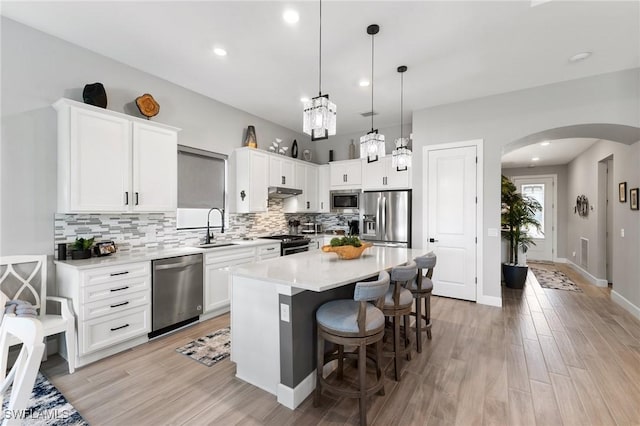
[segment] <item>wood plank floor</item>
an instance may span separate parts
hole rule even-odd
[[[555,265],[583,289],[583,293],[541,288],[530,273],[524,290],[503,289],[503,309],[435,296],[432,301],[433,323],[433,341],[425,341],[422,354],[416,354],[405,370],[400,383],[387,379],[385,396],[372,396],[369,402],[368,419],[371,424],[512,425],[640,425],[640,322],[610,300],[609,290],[591,286],[565,265]],[[77,370],[74,375],[66,375],[66,363],[55,355],[43,364],[42,370],[91,425],[223,424],[300,425],[329,425],[358,424],[358,401],[324,395],[321,407],[315,409],[309,397],[295,412],[279,405],[275,397],[234,377],[235,365],[227,360],[208,368],[176,352],[176,348],[196,338],[228,325],[229,317],[224,315]]]

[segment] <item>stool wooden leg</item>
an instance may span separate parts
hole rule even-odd
[[[422,302],[422,298],[416,298],[416,338],[416,342],[417,352],[420,353],[422,352],[422,308],[421,304]]]
[[[358,350],[358,360],[359,382],[360,397],[359,399],[360,423],[362,426],[366,426],[367,422],[367,409],[366,404],[367,400],[366,393],[366,344],[361,344]]]
[[[317,375],[316,386],[314,394],[314,406],[317,407],[320,405],[321,395],[322,390],[321,387],[321,380],[323,375],[324,359],[324,339],[319,329],[318,331],[317,344]]]
[[[424,298],[425,300],[425,316],[427,332],[427,336],[430,341],[432,338],[432,334],[431,329],[432,327],[430,315],[430,303],[431,293],[428,293],[426,297]]]
[[[344,346],[340,345],[338,347],[338,362],[337,379],[341,380],[343,379],[343,375],[344,355]]]
[[[400,382],[400,374],[401,368],[400,361],[401,363],[400,348],[400,320],[397,316],[393,316],[393,333],[394,343],[393,341],[394,349],[394,362],[395,380]]]
[[[410,326],[410,315],[408,314],[404,315],[404,319],[405,339],[405,349],[409,349],[408,350],[406,355],[407,361],[410,361],[412,357],[411,355]]]
[[[383,361],[383,341],[379,340],[376,344],[376,358],[377,380],[384,380],[383,377],[382,365]],[[383,396],[385,395],[384,384],[378,392],[379,395]]]

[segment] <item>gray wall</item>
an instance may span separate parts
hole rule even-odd
[[[500,263],[500,238],[487,236],[488,228],[499,229],[500,217],[500,165],[503,146],[533,134],[560,127],[591,123],[607,123],[640,127],[640,69],[632,69],[473,100],[415,111],[413,115],[414,153],[414,165],[412,169],[414,186],[414,217],[421,217],[423,205],[423,146],[476,139],[484,139],[484,174],[483,178],[484,198],[484,221],[480,228],[485,238],[481,249],[483,253],[483,296],[501,298]],[[413,236],[414,245],[419,248],[424,242],[423,225],[418,221],[414,221]],[[637,286],[638,276],[626,271],[618,275],[620,280]],[[637,243],[635,249],[636,262],[639,257]]]
[[[604,261],[606,256],[606,235],[598,230],[605,229],[598,224],[604,219],[604,194],[598,190],[598,162],[613,155],[613,196],[610,200],[613,204],[613,246],[612,267],[613,289],[633,303],[636,307],[640,307],[640,226],[640,211],[631,211],[629,201],[621,204],[618,200],[618,182],[627,182],[627,200],[629,189],[640,187],[640,141],[630,146],[619,143],[601,140],[568,164],[568,196],[570,201],[583,194],[587,196],[592,207],[587,217],[581,217],[572,210],[568,216],[567,258],[575,264],[580,264],[580,241],[582,237],[589,239],[589,251],[587,271],[596,278],[607,279]],[[625,236],[620,236],[623,228]],[[576,251],[576,257],[571,255]]]
[[[334,161],[346,160],[349,159],[349,145],[352,138],[356,147],[356,158],[359,158],[360,149],[359,140],[371,128],[365,128],[362,132],[344,135],[338,135],[331,137],[327,140],[313,142],[315,150],[314,162],[321,164],[327,164],[329,161],[329,150],[334,150]],[[390,155],[395,147],[395,139],[400,137],[400,125],[377,129],[385,136],[386,154]],[[412,128],[410,124],[404,124],[403,137],[409,137]]]
[[[568,196],[567,189],[567,164],[558,166],[511,168],[503,168],[501,173],[510,178],[517,176],[557,175],[556,187],[557,191],[557,203],[556,207],[557,221],[555,225],[557,230],[557,252],[554,257],[567,258],[566,244],[567,242],[567,232],[568,228],[567,221],[569,210],[573,211],[573,207]]]
[[[230,154],[233,149],[242,145],[245,130],[248,125],[255,125],[259,148],[265,149],[278,136],[288,145],[297,138],[300,152],[307,148],[313,149],[308,137],[226,105],[77,46],[53,37],[3,17],[1,23],[2,103],[2,118],[0,240],[0,255],[53,253],[53,226],[56,207],[57,139],[56,113],[50,105],[63,96],[82,102],[82,89],[86,83],[102,82],[107,90],[108,109],[135,115],[139,115],[132,101],[143,93],[151,93],[160,105],[160,113],[152,120],[184,129],[179,134],[179,143],[211,151]],[[108,169],[108,165],[96,164],[96,170]]]

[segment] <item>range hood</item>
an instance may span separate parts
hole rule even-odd
[[[268,198],[287,198],[299,195],[301,195],[303,191],[299,189],[288,188],[280,187],[268,187]]]

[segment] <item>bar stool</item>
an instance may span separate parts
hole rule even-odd
[[[436,255],[432,252],[414,259],[418,268],[417,279],[413,282],[409,288],[415,300],[416,311],[410,314],[416,317],[416,345],[418,354],[422,352],[422,320],[424,320],[428,339],[432,338],[431,328],[432,326],[430,316],[430,302],[433,286],[432,277],[434,268],[436,264]],[[424,300],[424,314],[422,314],[422,304]]]
[[[384,315],[392,318],[393,347],[393,351],[388,352],[384,352],[384,355],[394,357],[394,364],[395,380],[400,382],[401,364],[401,358],[406,355],[407,360],[411,360],[411,346],[409,330],[410,322],[410,317],[413,301],[413,297],[411,292],[405,288],[409,283],[413,282],[417,274],[417,267],[415,262],[411,261],[407,265],[395,267],[391,271],[391,280],[394,287],[390,287],[385,296],[383,311]],[[404,317],[404,326],[405,336],[404,341],[405,347],[401,349],[400,338],[400,319]]]
[[[317,330],[317,374],[316,387],[314,395],[314,406],[319,406],[322,387],[339,396],[354,398],[359,398],[360,420],[360,425],[366,425],[366,407],[367,397],[379,391],[384,396],[384,376],[382,370],[382,341],[384,333],[385,317],[380,309],[383,303],[383,299],[389,287],[389,274],[385,271],[381,271],[376,281],[360,282],[356,283],[353,300],[334,300],[321,305],[316,314]],[[343,358],[356,358],[358,362],[358,390],[352,390],[329,384],[323,376],[324,363],[338,359],[338,380],[343,376]],[[366,346],[376,343],[375,358],[368,358],[376,363],[376,381],[371,387],[366,387],[366,367],[367,355]],[[324,353],[324,340],[337,344],[338,350],[328,354]],[[357,346],[355,352],[344,352],[344,346]],[[376,306],[372,305],[369,301],[376,301]]]

